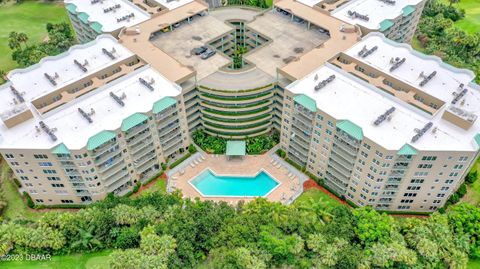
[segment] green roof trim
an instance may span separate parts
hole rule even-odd
[[[52,150],[52,154],[58,154],[56,155],[63,154],[70,154],[70,152],[68,148],[62,143],[61,143]]]
[[[415,7],[411,5],[409,5],[405,6],[402,10],[404,18],[405,17],[409,15],[415,11],[416,9]]]
[[[309,110],[315,113],[317,110],[316,101],[304,94],[299,94],[294,97],[294,101],[303,106]]]
[[[154,103],[153,108],[153,113],[157,114],[169,107],[175,104],[176,104],[176,100],[174,98],[170,97],[165,97]]]
[[[395,24],[390,20],[386,19],[384,20],[380,23],[380,31],[382,32],[387,30]]]
[[[344,120],[339,122],[338,122],[336,126],[341,130],[345,132],[349,135],[358,140],[362,140],[363,138],[363,133],[362,128],[352,122],[348,120]]]
[[[244,141],[227,141],[226,150],[226,155],[229,156],[242,156],[246,155],[246,142]]]
[[[83,12],[82,12],[78,14],[78,18],[84,23],[86,24],[90,23],[88,21],[89,15]]]
[[[132,128],[138,125],[139,125],[145,121],[149,119],[148,118],[146,115],[140,113],[136,113],[126,118],[122,121],[121,130],[124,132],[126,132]]]
[[[71,3],[70,3],[66,5],[66,8],[70,13],[75,14],[76,12],[77,6]]]
[[[478,146],[480,146],[480,134],[477,133],[474,137],[474,139]]]
[[[90,27],[96,32],[100,34],[104,32],[102,31],[103,25],[97,22],[94,22],[90,24]]]
[[[397,155],[416,155],[417,153],[417,152],[413,147],[408,144],[405,144],[397,153]]]
[[[89,138],[88,142],[87,143],[87,150],[93,150],[97,148],[115,138],[116,138],[116,134],[114,132],[110,131],[102,131]]]

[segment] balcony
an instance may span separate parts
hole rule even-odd
[[[162,113],[154,115],[157,122],[162,121],[163,121],[169,118],[177,115],[178,114],[175,107],[172,106],[162,111]]]
[[[163,124],[158,126],[158,131],[160,137],[169,131],[176,127],[179,127],[179,119],[177,118],[175,118],[167,124]]]
[[[184,141],[180,140],[179,141],[173,144],[167,148],[164,148],[164,156],[168,156],[175,152],[176,151],[181,147],[183,146],[183,142]]]
[[[290,141],[292,145],[292,142],[295,146],[299,146],[295,148],[301,151],[301,153],[306,154],[304,155],[308,156],[309,150],[309,144],[305,143],[302,143],[294,138],[291,138]]]
[[[306,164],[306,162],[308,158],[308,152],[306,153],[304,153],[300,151],[294,147],[290,146],[289,149],[289,155],[293,155],[303,161],[300,162]]]
[[[134,141],[136,142],[130,146],[130,151],[134,154],[144,147],[144,146],[152,143],[153,141],[152,135],[150,134],[142,138],[141,137],[138,141]]]
[[[162,144],[167,142],[172,138],[180,134],[180,130],[181,130],[179,126],[177,126],[175,127],[159,137],[160,141]]]
[[[128,175],[127,173],[127,175],[120,178],[118,180],[108,187],[107,188],[107,192],[112,192],[117,195],[117,193],[125,189],[129,189],[130,186],[128,184],[130,179]]]
[[[353,167],[355,163],[355,158],[353,158],[349,159],[342,155],[337,153],[338,152],[332,151],[331,154],[331,156],[336,158],[349,165],[347,166],[349,167]]]
[[[124,162],[122,157],[118,158],[113,161],[110,164],[99,169],[98,168],[98,172],[102,174],[106,174],[106,172],[114,168],[118,168],[119,166],[124,165]]]
[[[182,137],[181,133],[180,132],[176,132],[176,134],[173,134],[167,138],[160,141],[161,143],[162,148],[167,148],[177,139],[181,139]]]
[[[334,173],[335,173],[338,178],[343,178],[346,180],[344,181],[349,181],[350,175],[351,174],[347,169],[343,168],[339,165],[333,162],[332,163],[332,159],[330,159],[327,167],[331,169],[328,169],[328,170]]]
[[[99,151],[99,153],[93,156],[95,164],[96,163],[100,163],[107,159],[113,153],[117,152],[120,148],[120,147],[116,142],[115,144],[108,147],[101,151]]]
[[[289,159],[293,160],[293,161],[301,166],[305,166],[306,164],[306,159],[303,160],[296,156],[295,154],[289,153],[288,156]]]
[[[128,140],[136,135],[141,132],[149,128],[149,126],[148,122],[136,126],[132,128],[125,134],[125,138],[128,142]]]
[[[129,176],[128,170],[125,168],[123,169],[122,169],[108,178],[104,181],[105,186],[110,187],[112,186],[110,185],[117,183],[128,176]]]
[[[333,154],[330,156],[330,160],[339,165],[344,169],[345,169],[350,175],[353,169],[353,165],[345,161],[341,158],[337,158],[338,155]]]
[[[121,152],[118,152],[114,154],[116,155],[112,155],[107,158],[101,158],[105,160],[103,160],[97,164],[97,166],[99,169],[103,169],[106,166],[113,164],[113,162],[119,158],[121,158],[122,154]]]

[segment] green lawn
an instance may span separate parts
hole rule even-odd
[[[467,269],[480,269],[480,259],[475,259],[477,260],[470,260],[467,265]]]
[[[459,3],[453,4],[454,7],[465,10],[465,17],[455,23],[455,25],[467,32],[472,34],[476,32],[480,31],[480,0],[460,0]],[[449,6],[449,0],[438,0],[445,3]]]
[[[46,3],[38,1],[25,1],[21,4],[12,4],[13,1],[0,6],[0,29],[0,70],[8,71],[17,67],[17,64],[11,60],[11,51],[8,45],[8,36],[11,31],[23,32],[27,34],[30,39],[29,43],[37,43],[42,41],[47,36],[47,32],[45,28],[48,22],[54,23],[65,22],[63,21],[69,22],[68,16],[64,7],[58,3]]]
[[[480,205],[480,179],[476,178],[478,179],[469,187],[467,194],[461,200],[475,205]],[[470,172],[479,171],[480,165],[480,159],[479,157],[474,165],[471,170],[472,171]],[[480,173],[478,176],[480,177]]]
[[[466,32],[473,33],[480,31],[480,0],[459,0],[461,1],[453,6],[460,8],[465,10],[465,18],[461,20],[456,22],[455,25],[466,31]]]
[[[94,253],[77,254],[60,256],[55,256],[49,261],[25,261],[5,262],[1,263],[0,267],[3,269],[108,269],[108,256],[112,251],[110,250]]]
[[[326,194],[320,190],[316,189],[309,189],[303,193],[295,200],[295,204],[304,202],[308,202],[311,198],[316,201],[320,200],[324,204],[325,204],[326,208],[336,206],[342,204],[340,202]]]
[[[6,211],[4,213],[3,217],[10,219],[23,218],[34,220],[40,218],[43,213],[41,212],[28,209],[20,194],[18,193],[17,188],[14,184],[10,179],[6,179],[7,172],[9,169],[7,165],[3,162],[2,167],[1,180],[1,187],[3,191],[8,204]]]

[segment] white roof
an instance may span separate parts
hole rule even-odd
[[[439,57],[422,54],[412,49],[410,45],[395,42],[388,39],[381,33],[370,33],[362,39],[362,41],[356,44],[346,51],[346,54],[380,70],[430,95],[442,100],[448,104],[453,100],[452,92],[456,90],[462,82],[466,86],[476,77],[473,72],[469,70],[456,68],[443,62]],[[401,59],[406,58],[405,62],[392,72],[389,71],[391,65],[390,60],[397,57]],[[423,79],[418,75],[422,72],[427,76],[434,71],[438,72],[425,86],[418,86]],[[377,50],[365,58],[358,55],[358,52],[365,46],[369,49],[377,45]],[[467,98],[467,102],[472,98]]]
[[[172,10],[187,4],[194,1],[195,0],[153,0],[156,2],[165,7],[169,10]]]
[[[360,25],[369,29],[378,30],[382,21],[386,19],[393,19],[403,14],[402,9],[409,5],[414,6],[424,0],[395,0],[395,4],[388,4],[379,0],[353,0],[333,11],[331,15],[337,18],[348,23]],[[369,20],[367,21],[357,18],[353,18],[348,15],[348,11],[356,12],[362,15],[368,15]]]
[[[64,0],[66,4],[74,4],[76,7],[76,12],[79,13],[83,12],[87,14],[89,22],[97,22],[101,24],[103,32],[111,32],[124,27],[129,27],[140,23],[149,19],[151,15],[139,8],[128,0],[101,0],[96,3],[92,4],[90,0]],[[133,13],[135,15],[131,18],[118,22],[117,19]],[[120,4],[120,7],[109,12],[105,13],[104,10],[115,6]]]
[[[408,143],[418,150],[429,151],[475,151],[479,148],[473,141],[473,137],[480,131],[480,120],[467,131],[456,126],[444,120],[438,114],[432,118],[397,99],[387,94],[383,94],[380,90],[334,66],[328,63],[304,78],[293,83],[286,88],[296,94],[305,94],[316,101],[317,108],[338,120],[348,120],[361,127],[363,131],[363,135],[388,150],[399,150],[404,144]],[[471,89],[471,109],[480,114],[480,88]],[[416,134],[414,130],[423,128],[428,122],[432,122],[437,129],[434,134],[430,128],[418,141],[411,143],[412,137]],[[386,120],[376,127],[373,123],[376,119],[392,107],[396,107],[391,120]],[[327,79],[330,75],[335,75],[335,79],[319,90],[315,92],[314,87],[318,82]],[[317,74],[318,80],[313,80]]]
[[[8,73],[7,78],[19,92],[23,94],[25,101],[31,101],[81,79],[107,67],[119,62],[133,55],[128,49],[118,44],[118,41],[110,35],[100,35],[94,41],[81,45],[77,45],[73,46],[66,52],[56,56],[51,56],[43,58],[39,63],[24,69],[17,69]],[[0,113],[12,106],[14,97],[8,87],[0,91]],[[110,51],[114,48],[116,59],[113,60],[102,52],[102,47]],[[45,73],[53,77],[58,73],[57,85],[55,86],[45,77]],[[74,63],[74,59],[83,64],[88,60],[86,67],[88,71],[84,72]]]
[[[94,135],[104,130],[115,130],[119,128],[125,118],[137,112],[145,113],[151,110],[155,102],[166,96],[176,96],[182,91],[179,86],[169,81],[149,66],[145,66],[72,102],[43,119],[35,113],[34,118],[9,129],[2,123],[0,123],[0,148],[50,149],[63,142],[70,149],[80,149],[86,146],[88,139]],[[37,132],[35,127],[42,119],[49,128],[56,128],[57,141],[53,142],[44,131]],[[93,108],[95,113],[92,117],[94,123],[89,123],[78,111],[78,107],[89,113]],[[126,93],[125,106],[120,106],[110,95],[110,91],[119,96]],[[151,91],[139,82],[139,78],[143,78],[148,81],[155,80],[153,86],[155,90]]]
[[[299,2],[310,7],[312,7],[316,5],[322,1],[323,0],[298,0],[298,2]]]

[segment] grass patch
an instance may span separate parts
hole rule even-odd
[[[465,18],[462,19],[454,23],[456,26],[469,33],[473,34],[480,31],[480,2],[477,0],[461,0],[460,2],[453,5],[457,8],[464,9],[465,11]]]
[[[164,194],[166,194],[166,181],[159,177],[158,177],[155,182],[148,187],[148,188],[143,190],[140,195],[142,195],[148,193],[158,192]]]
[[[480,4],[479,0],[461,0],[461,2],[451,5],[456,8],[465,10],[465,17],[462,19],[453,24],[468,33],[473,34],[480,31]],[[449,5],[449,0],[439,0],[439,2]]]
[[[8,179],[9,173],[9,169],[7,163],[2,163],[1,183],[1,187],[4,191],[4,195],[6,200],[8,204],[6,209],[3,215],[4,218],[13,219],[19,219],[23,218],[33,220],[39,219],[43,214],[42,212],[32,210],[27,208],[26,204],[23,200],[12,180]]]
[[[98,268],[106,269],[110,268],[108,264],[108,255],[113,251],[109,250],[104,251],[91,253],[76,254],[60,256],[55,256],[50,259],[52,260],[44,261],[21,261],[3,262],[1,267],[4,269],[60,269],[66,268],[73,269],[100,269]]]
[[[467,186],[468,189],[467,194],[459,201],[467,202],[474,205],[480,205],[480,180],[478,177],[477,179],[474,183],[469,186]],[[471,172],[479,171],[480,165],[480,158],[478,159],[477,159],[471,170]]]
[[[476,259],[474,260],[469,260],[468,264],[467,265],[467,269],[480,269],[480,259]]]
[[[295,200],[294,204],[307,203],[312,199],[316,201],[320,200],[325,206],[327,208],[333,207],[335,206],[342,205],[340,202],[321,191],[322,190],[311,188],[313,189],[309,189],[304,192]]]
[[[411,44],[412,48],[420,52],[425,53],[425,49],[420,42],[416,36],[415,35],[412,37]]]
[[[14,4],[11,2],[0,6],[0,30],[0,69],[7,71],[14,69],[18,67],[17,63],[11,59],[11,54],[12,52],[8,46],[8,36],[11,31],[23,32],[27,34],[29,38],[29,44],[32,44],[42,42],[47,35],[46,26],[47,23],[52,23],[69,22],[68,16],[63,4],[56,3],[49,3],[41,1],[26,1],[20,4]]]

